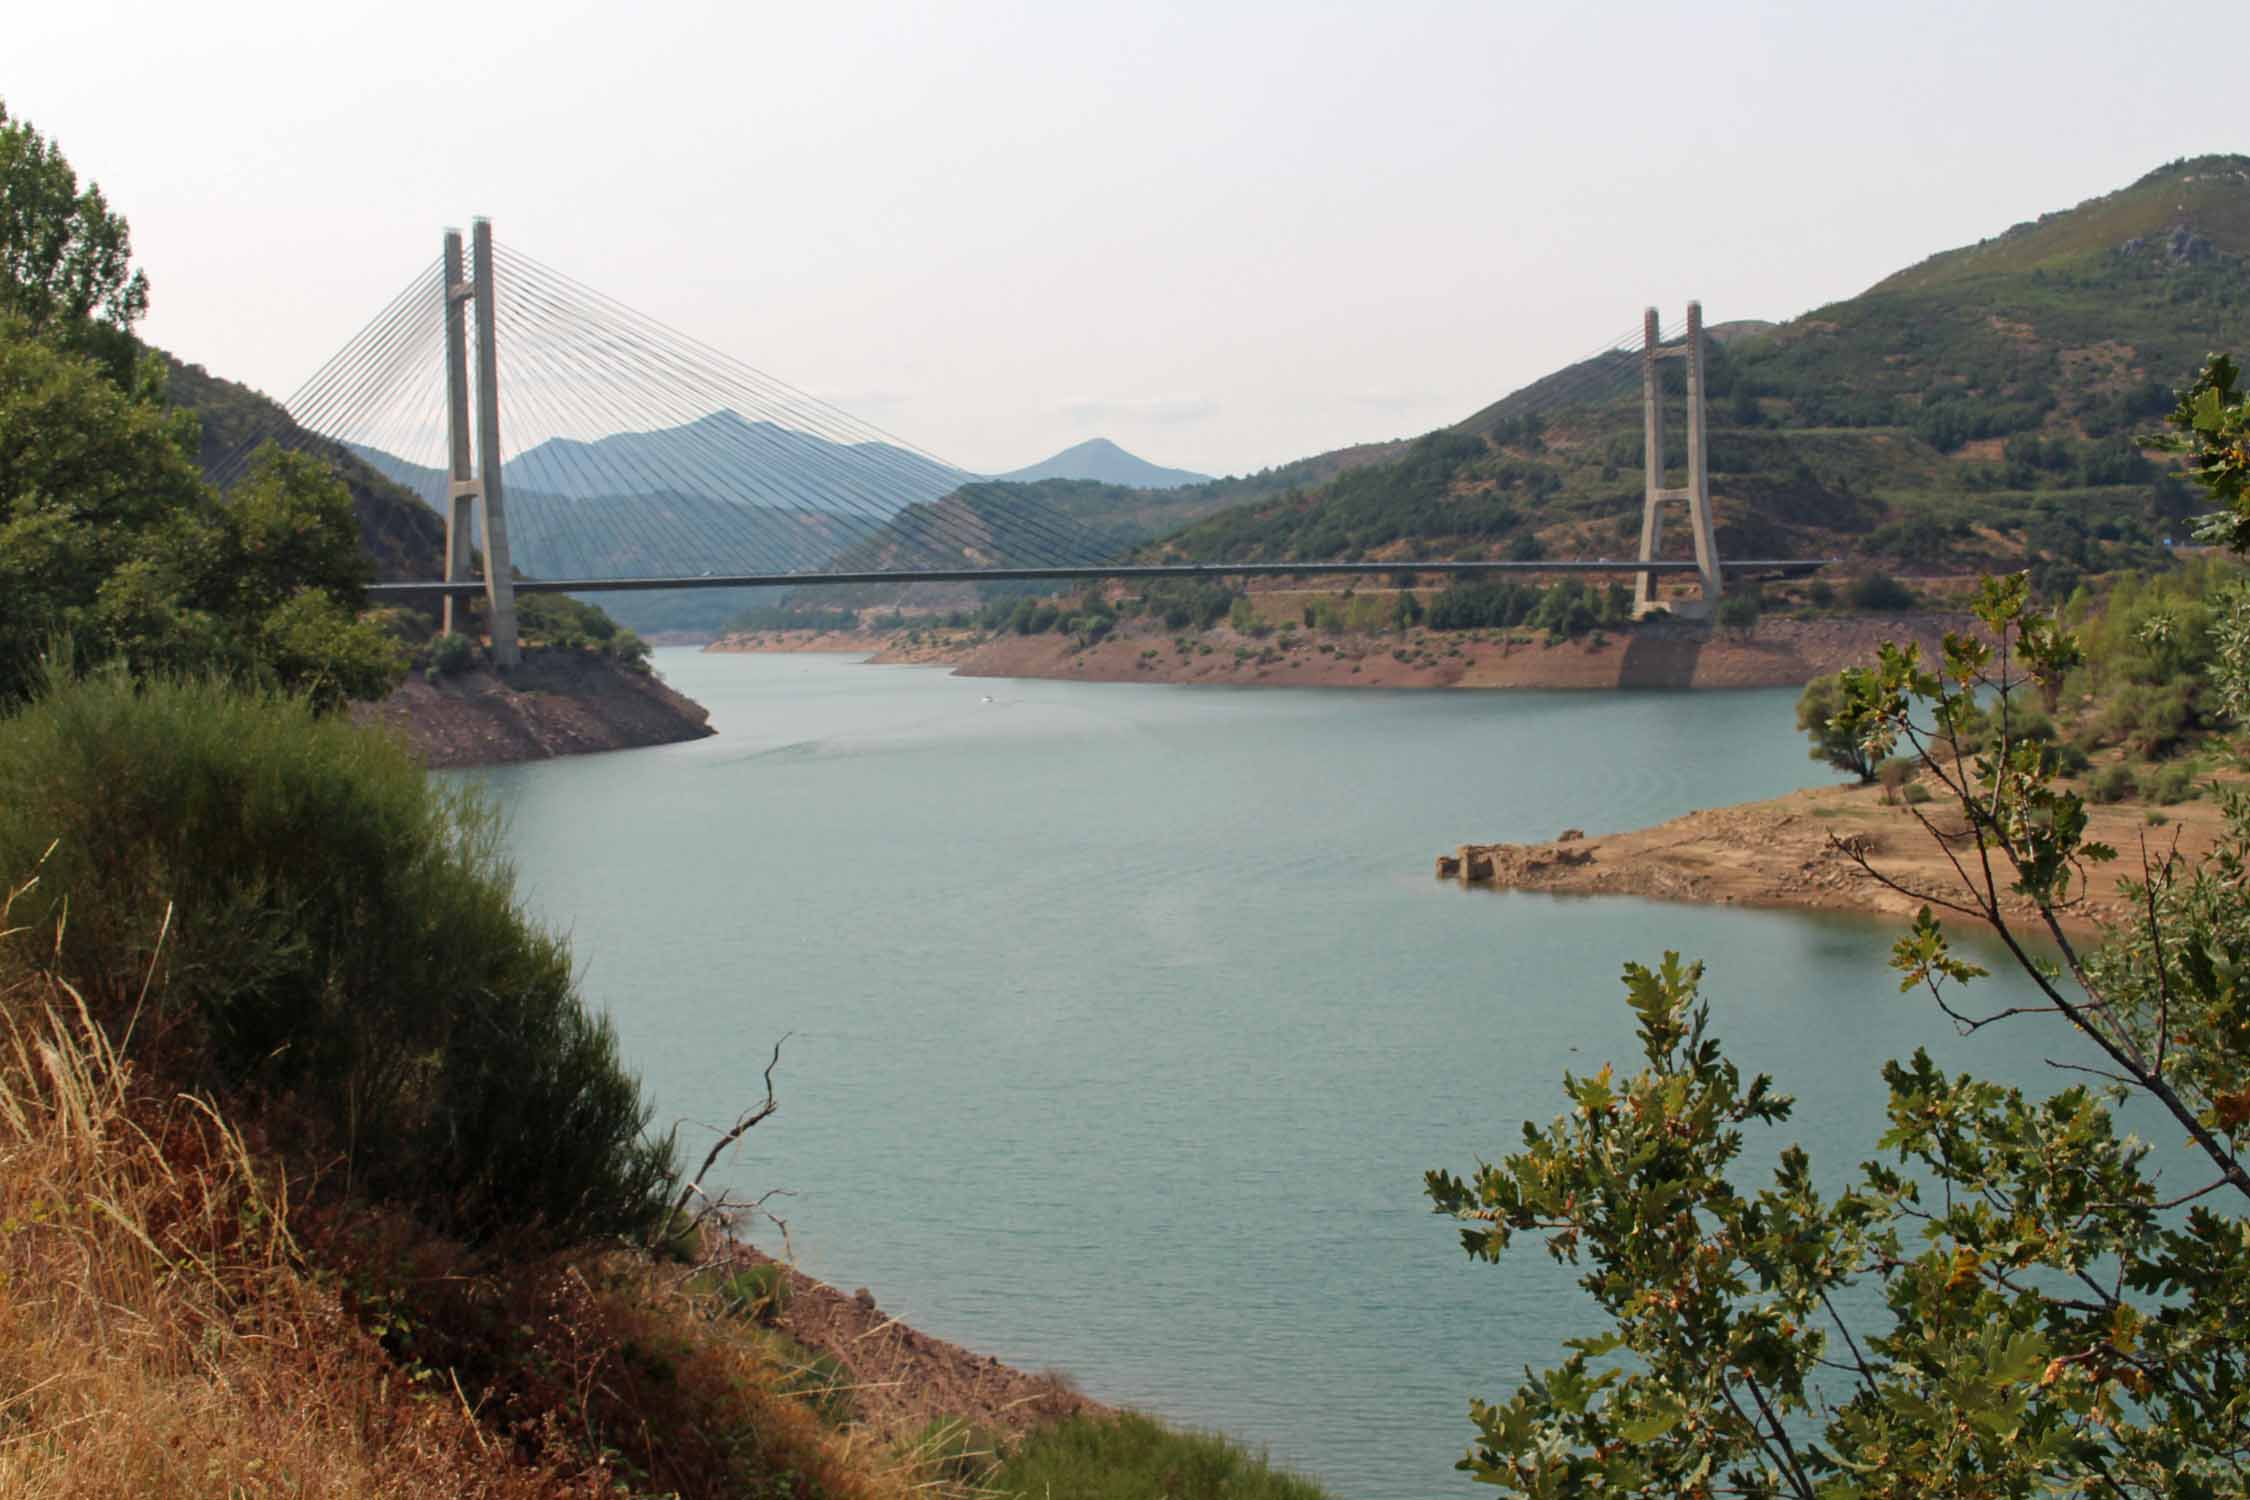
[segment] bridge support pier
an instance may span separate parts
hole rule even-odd
[[[1700,302],[1687,304],[1687,334],[1681,346],[1667,349],[1660,341],[1658,310],[1649,307],[1644,314],[1643,387],[1644,409],[1644,509],[1638,562],[1653,562],[1660,557],[1665,506],[1674,501],[1686,502],[1701,590],[1700,602],[1685,609],[1658,601],[1654,571],[1635,574],[1634,618],[1668,610],[1692,617],[1708,616],[1722,595],[1722,581],[1712,522],[1709,489],[1704,370],[1704,335]],[[1660,360],[1681,357],[1686,363],[1687,472],[1684,486],[1666,487],[1663,398]]]
[[[452,229],[444,235],[443,265],[448,403],[449,469],[444,575],[448,583],[465,581],[472,576],[472,543],[477,492],[471,449],[465,302],[474,295],[474,287],[466,280],[462,236]],[[458,631],[457,599],[449,593],[443,601],[442,628],[448,634]]]
[[[464,278],[461,234],[456,229],[445,232],[443,262],[449,449],[448,506],[446,516],[445,575],[447,583],[466,581],[471,575],[471,538],[477,511],[481,510],[486,625],[494,664],[511,669],[521,660],[501,468],[496,331],[495,276],[489,220],[478,218],[473,224],[473,263]],[[476,307],[476,413],[473,466],[466,317],[463,304],[472,300]],[[455,598],[450,594],[444,599],[442,625],[449,633],[457,628]]]
[[[487,622],[494,662],[504,670],[518,665],[520,654],[511,559],[503,497],[496,334],[495,278],[490,220],[479,217],[473,224],[473,282],[477,328],[478,460],[483,529]]]

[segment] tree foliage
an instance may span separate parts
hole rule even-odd
[[[1846,705],[1841,675],[1832,674],[1811,679],[1803,690],[1796,706],[1796,725],[1811,738],[1811,758],[1856,775],[1862,785],[1873,782],[1880,759],[1858,740],[1853,724],[1841,717]]]
[[[2182,396],[2168,420],[2175,432],[2150,443],[2152,447],[2184,454],[2188,470],[2223,508],[2209,517],[2199,533],[2201,539],[2223,543],[2238,552],[2250,551],[2250,397],[2242,388],[2239,368],[2230,357],[2214,354]]]
[[[1939,1068],[1925,1053],[1884,1066],[1889,1125],[1855,1181],[1825,1193],[1801,1149],[1786,1147],[1761,1182],[1745,1157],[1753,1134],[1784,1125],[1792,1105],[1765,1077],[1743,1078],[1710,1032],[1699,967],[1676,958],[1625,970],[1645,1059],[1630,1076],[1565,1077],[1566,1112],[1466,1178],[1430,1173],[1433,1205],[1461,1219],[1468,1253],[1496,1261],[1527,1233],[1576,1266],[1605,1323],[1501,1403],[1472,1403],[1477,1440],[1461,1467],[1514,1494],[1834,1496],[2242,1495],[2250,1452],[2250,1215],[2250,1035],[2241,976],[2250,972],[2250,793],[2226,792],[2227,833],[2202,860],[2150,852],[2124,889],[2138,913],[2086,948],[2061,918],[2086,897],[2088,867],[2118,856],[2088,836],[2085,804],[2059,780],[2051,729],[2021,701],[2082,665],[2080,647],[2017,576],[1985,581],[1975,603],[1983,634],[1950,634],[1933,662],[1909,644],[1809,691],[1799,717],[1872,765],[1904,753],[1940,796],[1959,883],[1915,890],[1868,870],[1926,904],[1892,953],[1903,991],[1923,991],[1966,1034],[2008,1021],[2063,1023],[2095,1048],[2094,1079],[2043,1099]],[[1963,918],[1993,931],[2037,990],[2031,1003],[1980,1009],[1963,990],[1986,972],[1954,952],[1940,917]],[[2112,1110],[2130,1095],[2158,1109],[2201,1170],[2160,1184],[2146,1145],[2117,1129]]]
[[[79,186],[75,171],[59,151],[26,122],[12,120],[0,102],[0,314],[10,315],[33,334],[96,356],[116,374],[129,370],[137,353],[130,329],[147,311],[148,291],[145,275],[132,267],[130,232],[126,220],[110,209],[98,185]]]
[[[91,362],[0,324],[0,703],[23,699],[43,677],[42,657],[61,644],[82,664],[115,659],[144,670],[207,671],[263,677],[310,695],[322,707],[384,695],[404,671],[401,653],[379,629],[356,618],[368,576],[349,495],[324,465],[272,449],[224,501],[201,479],[194,462],[194,420],[109,382]]]

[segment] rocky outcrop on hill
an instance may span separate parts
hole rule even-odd
[[[482,766],[679,742],[712,735],[706,709],[668,687],[651,672],[637,671],[586,651],[550,649],[525,651],[522,664],[504,678],[485,668],[433,681],[414,675],[382,702],[354,707],[355,721],[384,725],[402,734],[433,769]]]

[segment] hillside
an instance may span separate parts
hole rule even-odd
[[[1025,483],[1048,479],[1090,480],[1130,488],[1158,489],[1208,483],[1212,476],[1195,472],[1158,466],[1134,455],[1105,438],[1096,437],[1062,451],[1038,463],[993,477],[1010,482]]]
[[[1864,568],[1939,574],[2029,563],[2057,590],[2084,572],[2157,562],[2197,506],[2187,489],[2142,456],[2132,436],[2155,426],[2209,350],[2250,347],[2250,157],[2207,157],[2170,164],[2127,188],[1920,263],[1859,294],[1783,324],[1715,324],[1709,357],[1710,464],[1722,554],[1846,556]],[[1636,357],[1621,353],[1553,373],[1456,424],[1336,476],[1303,475],[1185,528],[1150,554],[1202,560],[1380,559],[1409,556],[1622,556],[1638,539],[1642,451]],[[1666,459],[1684,464],[1682,425],[1674,412]],[[1682,378],[1676,363],[1665,368],[1676,403]]]
[[[363,543],[381,580],[436,579],[443,570],[444,523],[440,515],[408,490],[343,447],[301,430],[280,404],[258,392],[159,351],[167,366],[166,400],[196,414],[202,427],[198,461],[207,474],[217,465],[240,454],[246,445],[270,437],[293,450],[318,452],[334,463],[351,493]]]

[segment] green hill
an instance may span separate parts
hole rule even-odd
[[[1782,324],[1716,324],[1709,354],[1710,463],[1722,555],[1849,556],[1869,566],[1928,573],[2034,563],[2054,587],[2085,571],[2154,562],[2197,505],[2189,490],[2140,454],[2132,436],[2155,426],[2210,350],[2250,348],[2250,157],[2177,161],[2123,190],[1926,261],[1860,294]],[[1206,560],[1329,560],[1418,556],[1621,557],[1637,542],[1642,456],[1637,357],[1622,353],[1556,372],[1455,425],[1336,475],[1299,477],[1182,529],[1150,554]],[[1684,464],[1682,425],[1674,412],[1666,461]],[[1665,374],[1677,401],[1682,371],[1669,362]]]
[[[167,367],[166,401],[196,413],[201,425],[199,461],[207,474],[240,454],[246,445],[269,437],[288,449],[316,452],[335,465],[351,494],[363,544],[382,580],[434,579],[443,576],[445,524],[441,516],[410,491],[374,469],[344,447],[303,431],[279,404],[256,391],[164,354]]]
[[[2237,254],[2250,245],[2250,156],[2209,156],[2175,162],[2150,173],[2126,189],[2015,226],[1976,245],[1945,252],[1879,282],[1874,291],[1914,291],[1981,276],[2017,273],[2095,261],[2138,239],[2144,248],[2183,258],[2201,253],[2186,238],[2174,246],[2172,232],[2179,229]]]

